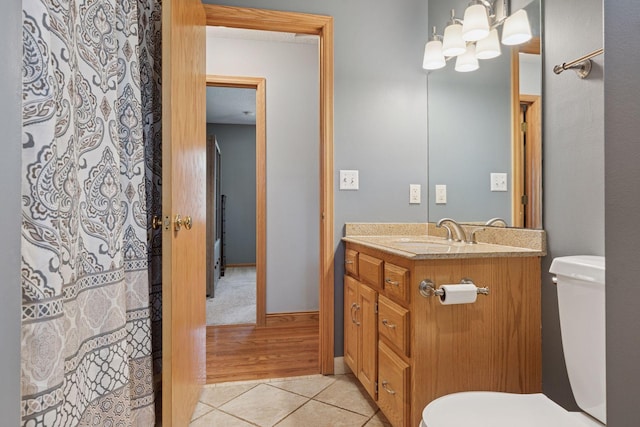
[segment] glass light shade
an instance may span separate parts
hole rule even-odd
[[[427,70],[433,70],[442,68],[446,66],[446,61],[444,55],[442,51],[442,43],[438,40],[433,40],[425,44],[423,64],[423,68]]]
[[[502,43],[506,45],[516,45],[524,43],[528,41],[532,38],[532,35],[527,13],[525,9],[520,9],[505,20],[502,35]]]
[[[456,58],[455,70],[459,72],[469,72],[477,70],[479,67],[478,61],[476,57],[476,46],[470,43],[467,47],[466,52]]]
[[[470,6],[465,10],[462,31],[462,38],[466,41],[478,41],[488,36],[490,29],[488,15],[485,6],[479,4],[475,4]]]
[[[501,55],[501,49],[497,29],[493,29],[486,38],[477,41],[476,46],[476,59],[489,59],[497,57]]]
[[[448,57],[457,56],[464,53],[466,50],[466,44],[462,37],[462,25],[458,24],[453,24],[446,27],[444,33],[443,42],[443,54]]]

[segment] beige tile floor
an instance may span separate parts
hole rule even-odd
[[[190,427],[244,427],[250,426],[307,427],[380,427],[391,426],[352,374],[345,375],[325,376],[318,375],[292,378],[217,384],[205,386],[192,418]]]

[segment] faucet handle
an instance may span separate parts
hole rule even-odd
[[[478,243],[476,239],[476,232],[485,230],[486,227],[476,227],[478,228],[474,228],[469,234],[469,237],[467,241],[467,243],[472,244],[476,244]]]

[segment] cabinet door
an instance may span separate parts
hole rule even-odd
[[[379,342],[379,394],[378,405],[393,426],[398,427],[404,427],[410,425],[409,421],[409,401],[410,367],[404,361],[382,342]]]
[[[345,362],[355,374],[359,371],[358,361],[358,354],[359,330],[357,317],[358,299],[358,282],[350,276],[344,276],[344,358]]]
[[[371,396],[376,400],[375,386],[377,375],[377,319],[376,308],[377,292],[360,282],[359,289],[358,305],[359,303],[358,318],[361,323],[359,327],[360,335],[360,345],[358,378],[364,387]]]

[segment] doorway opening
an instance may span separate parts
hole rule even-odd
[[[265,78],[256,77],[212,76],[207,76],[207,295],[207,325],[252,324],[263,326],[266,320],[266,155]],[[216,103],[221,100],[227,103],[240,102],[238,117],[219,118]],[[217,140],[219,134],[224,140]],[[233,114],[226,110],[224,114]]]
[[[319,312],[316,316],[315,322],[319,325],[316,362],[320,373],[327,374],[333,373],[334,345],[334,291],[333,287],[334,277],[333,258],[334,254],[333,201],[333,18],[325,16],[214,5],[204,5],[207,18],[207,25],[242,29],[292,33],[300,35],[317,35],[319,39],[319,165],[319,187],[318,234],[319,239],[318,280]],[[304,313],[300,313],[303,320],[311,317]]]

